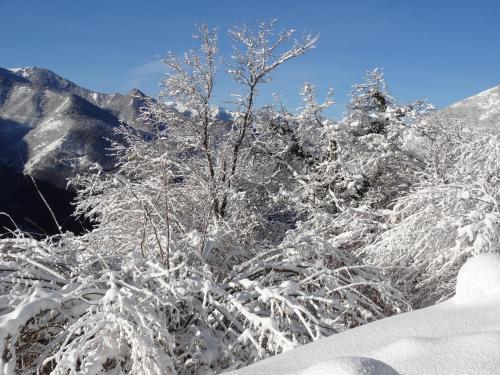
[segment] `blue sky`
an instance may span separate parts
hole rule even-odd
[[[291,108],[299,105],[298,91],[305,80],[317,84],[319,93],[326,93],[328,87],[335,87],[337,106],[331,111],[336,116],[342,112],[352,83],[360,81],[365,71],[377,67],[384,68],[388,85],[394,96],[403,101],[425,98],[440,107],[500,84],[500,0],[452,1],[356,0],[290,1],[278,0],[231,1],[89,0],[84,1],[52,0],[0,0],[0,67],[34,66],[47,67],[85,87],[102,92],[125,92],[136,86],[152,96],[157,93],[162,70],[156,59],[169,51],[180,53],[194,44],[191,38],[196,23],[205,23],[220,28],[221,52],[230,52],[230,41],[226,32],[229,27],[243,23],[252,24],[274,18],[279,18],[278,28],[294,28],[301,32],[320,33],[320,42],[315,50],[283,67],[269,86],[262,90],[262,101],[267,100],[271,92],[278,92]],[[221,103],[226,97],[231,88],[223,79],[216,92]]]

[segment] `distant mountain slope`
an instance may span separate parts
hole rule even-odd
[[[146,97],[140,90],[136,89],[131,90],[127,95],[123,95],[115,93],[111,94],[105,94],[99,93],[83,88],[47,69],[35,67],[27,67],[25,68],[17,68],[9,70],[14,74],[27,80],[36,88],[43,90],[48,90],[60,93],[74,94],[84,99],[100,108],[109,112],[120,120],[136,127],[141,128],[145,125],[140,118],[140,109],[143,105]]]
[[[443,115],[460,119],[468,125],[479,127],[487,131],[500,131],[500,85],[499,85],[456,103],[442,110],[441,113]]]
[[[74,192],[56,187],[47,182],[38,181],[36,189],[31,178],[6,167],[0,167],[0,213],[8,213],[0,215],[0,238],[8,229],[13,230],[17,226],[25,232],[35,235],[54,234],[60,232],[52,216],[37,190],[42,192],[44,198],[48,203],[57,219],[62,231],[71,231],[78,234],[85,228],[90,228],[90,223],[72,216],[73,208],[70,203],[76,197]]]
[[[114,137],[113,128],[117,127],[121,121],[141,129],[145,126],[140,118],[140,109],[147,97],[138,90],[134,90],[128,95],[95,93],[79,86],[46,69],[36,68],[20,68],[9,70],[0,68],[0,163],[55,185],[61,188],[65,187],[67,178],[79,172],[87,169],[89,164],[97,162],[105,167],[112,165],[112,160],[107,156],[108,140]]]
[[[90,164],[98,163],[105,168],[111,168],[115,161],[107,154],[111,139],[116,139],[114,129],[122,122],[140,129],[144,129],[144,124],[140,118],[140,110],[147,97],[138,90],[134,90],[127,95],[96,93],[81,87],[47,69],[35,68],[0,69],[0,166],[3,194],[0,194],[0,211],[6,211],[13,216],[19,217],[21,211],[25,224],[34,220],[26,206],[39,199],[38,194],[26,193],[34,188],[30,181],[22,178],[22,174],[29,174],[42,184],[42,190],[55,198],[59,194],[63,203],[59,211],[64,213],[71,212],[69,205],[72,194],[64,193],[68,178],[87,170]],[[6,224],[4,216],[0,221],[0,227]],[[36,223],[39,227],[46,228],[46,223]],[[33,224],[28,224],[29,230],[33,229]],[[13,194],[17,189],[21,194]],[[43,207],[36,210],[42,211]]]

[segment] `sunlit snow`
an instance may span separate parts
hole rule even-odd
[[[231,373],[235,375],[259,374],[264,375],[316,375],[403,374],[408,375],[459,374],[498,374],[500,367],[500,322],[497,317],[500,310],[500,254],[481,254],[469,260],[462,268],[458,277],[457,295],[448,301],[423,309],[388,318],[323,339]]]

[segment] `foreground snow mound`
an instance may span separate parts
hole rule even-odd
[[[498,375],[500,367],[500,322],[498,318],[500,309],[500,253],[489,253],[476,256],[468,260],[459,272],[455,297],[448,301],[426,308],[384,319],[328,337],[238,370],[234,375],[324,375],[363,374],[446,375]]]
[[[483,253],[470,258],[462,267],[459,272],[457,279],[456,294],[454,298],[455,302],[464,303],[484,301],[489,298],[497,296],[500,298],[500,253]]]
[[[388,365],[372,358],[360,357],[338,357],[331,360],[318,363],[299,373],[301,375],[399,375],[395,370]]]

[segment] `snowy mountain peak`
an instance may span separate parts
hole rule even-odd
[[[143,92],[136,88],[133,88],[133,89],[129,91],[128,96],[141,98],[145,98],[147,97]]]
[[[16,68],[11,68],[7,69],[9,70],[15,74],[20,75],[25,78],[30,74],[28,72],[32,69],[34,69],[34,67],[18,67]]]
[[[9,70],[19,76],[29,80],[33,86],[44,89],[75,94],[83,97],[87,96],[92,92],[88,90],[61,76],[46,68],[34,67],[24,67],[22,68],[13,68]]]
[[[500,85],[496,86],[481,92],[454,104],[450,107],[457,107],[463,105],[468,102],[474,101],[479,102],[486,105],[496,104],[500,104]]]
[[[82,87],[48,69],[36,67],[20,67],[7,69],[0,68],[0,164],[14,169],[18,172],[28,173],[39,179],[47,181],[60,187],[65,187],[67,178],[86,166],[88,162],[97,162],[106,165],[106,138],[113,139],[113,129],[121,122],[140,128],[145,127],[139,115],[145,95],[137,89],[131,91],[133,97],[117,94],[101,94]]]

